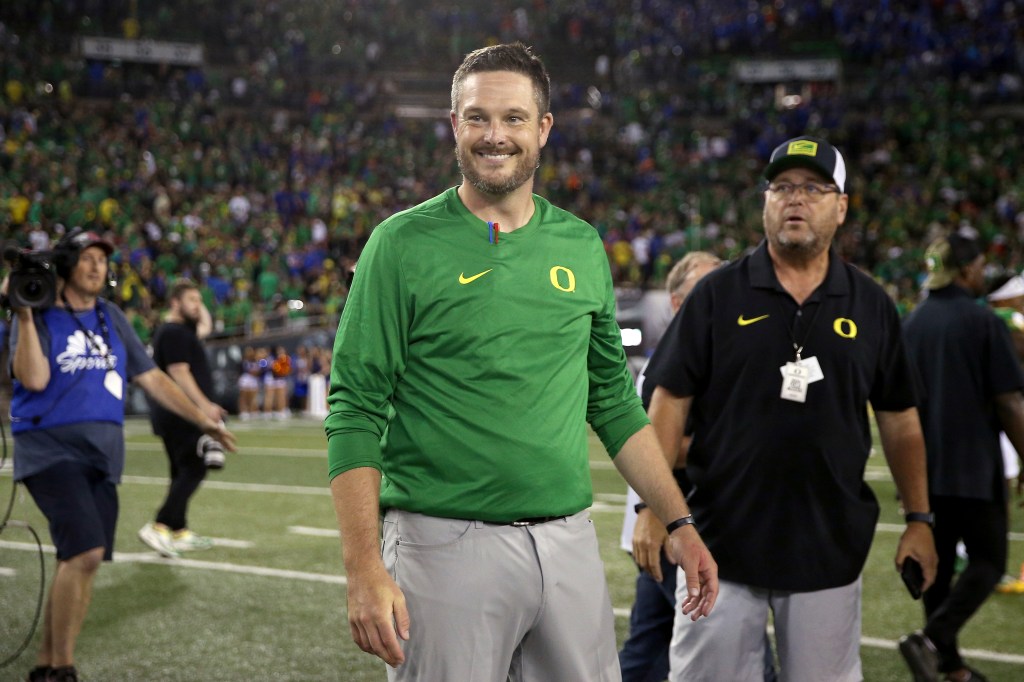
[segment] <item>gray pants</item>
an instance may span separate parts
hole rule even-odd
[[[859,654],[861,625],[861,578],[843,587],[810,592],[788,592],[758,588],[721,580],[718,597],[712,614],[695,622],[677,611],[670,649],[670,681],[675,682],[763,682],[765,631],[770,610],[773,615],[780,670],[778,678],[784,682],[857,682],[863,679]],[[680,568],[677,578],[677,600],[685,596],[685,575]]]
[[[595,533],[588,512],[534,526],[517,527],[435,517],[389,509],[384,519],[383,554],[385,565],[405,595],[410,617],[410,639],[402,644],[406,662],[397,668],[387,668],[390,682],[552,682],[620,682],[613,616]]]

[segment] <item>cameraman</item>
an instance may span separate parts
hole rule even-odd
[[[57,244],[51,257],[59,278],[56,305],[45,308],[12,307],[15,314],[11,337],[13,388],[11,419],[14,438],[14,479],[23,483],[47,519],[58,560],[46,605],[42,645],[28,680],[77,681],[73,651],[90,601],[93,581],[101,561],[112,559],[118,504],[116,486],[124,469],[125,447],[123,430],[125,382],[131,379],[159,403],[192,422],[232,451],[235,437],[193,403],[169,376],[156,367],[120,309],[100,296],[108,282],[108,259],[114,247],[96,234],[75,229]]]

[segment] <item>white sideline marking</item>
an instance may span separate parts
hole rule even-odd
[[[113,563],[132,563],[155,564],[250,575],[300,580],[311,582],[346,585],[347,581],[346,576],[312,573],[308,572],[228,563],[185,559],[170,559],[162,557],[155,552],[131,553],[114,552]],[[28,551],[37,551],[38,546],[34,544],[4,541],[0,541],[0,548]],[[43,544],[42,549],[49,554],[55,554],[55,547]]]
[[[343,576],[215,562],[186,559],[168,559],[161,557],[155,553],[115,553],[114,558],[115,563],[133,563],[156,564],[230,573],[298,580],[330,584],[347,585],[347,578]],[[1005,653],[974,649],[966,649],[961,652],[971,658],[1024,665],[1024,655]],[[881,638],[861,637],[861,645],[894,650],[897,646],[895,642]],[[29,551],[37,551],[35,544],[0,541],[0,547],[4,548]],[[619,618],[629,618],[630,608],[613,608],[614,615]],[[44,551],[52,554],[54,550],[53,546],[43,545]]]
[[[340,532],[336,529],[317,528],[301,526],[290,526],[286,529],[291,533],[301,535],[319,537],[328,537],[337,538]]]
[[[249,549],[255,546],[253,542],[244,540],[239,540],[227,538],[220,538],[205,536],[213,542],[214,546],[239,549]]]
[[[266,484],[239,483],[224,481],[212,480],[208,478],[203,481],[203,488],[210,488],[222,490],[307,495],[317,495],[330,496],[330,491],[328,487],[293,486]],[[160,477],[136,476],[122,476],[122,482],[146,485],[157,485],[164,486],[168,485],[168,479]]]
[[[991,651],[975,649],[961,649],[961,655],[970,658],[978,658],[993,661],[1017,664],[1024,664],[1024,655],[1003,653]],[[897,643],[889,640],[871,637],[861,637],[862,644],[873,647],[893,650],[897,649]]]
[[[964,657],[1015,664],[1024,664],[1024,655],[1004,653],[978,649],[961,649],[961,653]],[[862,636],[860,640],[862,646],[892,650],[897,650],[897,642],[877,637]],[[613,608],[614,615],[619,618],[629,618],[631,609],[621,608]],[[774,632],[774,628],[769,625],[768,632]]]
[[[11,568],[4,567],[0,567],[0,577],[12,577],[16,576],[17,572],[15,569]]]
[[[903,533],[905,526],[901,524],[878,523],[876,527],[876,532],[882,532]],[[1024,541],[1024,533],[1014,532],[1010,532],[1006,535],[1010,541]]]
[[[203,487],[224,490],[246,492],[260,492],[286,494],[330,496],[330,489],[326,487],[294,486],[242,483],[212,480],[208,478],[203,483]],[[608,504],[604,502],[619,503],[625,501],[625,495],[609,493],[594,495],[598,501],[589,509],[596,513],[622,511],[621,507],[614,504]],[[133,476],[123,476],[122,483],[166,486],[169,480],[159,477]],[[875,532],[889,532],[902,533],[905,527],[899,524],[878,523]],[[1024,533],[1010,532],[1007,539],[1014,542],[1024,541]],[[227,544],[227,540],[223,546],[234,547],[242,547],[242,545]],[[0,471],[0,475],[10,475],[6,472]]]
[[[326,460],[327,455],[326,448],[318,449],[260,447],[244,446],[236,453],[227,453],[228,460],[239,456],[243,457],[251,455],[260,456],[268,456],[298,458],[306,458]],[[159,443],[139,442],[129,442],[125,444],[128,451],[164,451],[163,445]]]
[[[166,559],[155,553],[140,553],[124,554],[115,552],[114,561],[120,563],[135,563],[158,564],[239,574],[253,575],[263,577],[273,577],[331,584],[347,585],[347,579],[343,576],[313,573],[300,571],[281,569],[188,559]]]

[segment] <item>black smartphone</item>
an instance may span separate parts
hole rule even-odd
[[[923,572],[919,563],[911,557],[907,557],[904,561],[901,573],[901,577],[913,599],[918,600],[922,595],[922,589],[924,581]]]

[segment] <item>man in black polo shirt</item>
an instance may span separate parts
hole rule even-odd
[[[170,463],[171,480],[166,497],[153,522],[145,524],[139,531],[139,539],[164,557],[176,558],[186,551],[206,549],[212,546],[212,540],[191,532],[186,521],[189,501],[204,479],[208,469],[220,469],[224,463],[223,449],[192,425],[150,401],[151,420],[154,433],[162,438]],[[221,422],[227,411],[210,399],[213,394],[213,378],[205,350],[199,338],[212,331],[212,323],[195,282],[182,279],[173,284],[169,295],[170,309],[163,324],[158,328],[153,340],[153,359],[210,419]]]
[[[841,260],[829,245],[847,213],[846,168],[840,152],[824,140],[802,137],[785,142],[774,151],[764,174],[768,181],[763,216],[766,239],[753,253],[708,275],[697,286],[664,335],[647,370],[647,379],[656,385],[649,412],[665,452],[678,453],[686,418],[693,414],[693,436],[685,464],[695,487],[689,502],[698,527],[718,561],[721,581],[715,617],[692,625],[677,616],[670,653],[672,680],[762,680],[764,629],[772,610],[782,677],[797,680],[860,680],[860,574],[870,548],[880,507],[862,477],[871,446],[867,406],[873,406],[887,460],[909,515],[895,555],[898,568],[910,556],[923,566],[926,586],[933,580],[937,561],[929,521],[924,445],[897,312],[890,298],[872,279]]]
[[[952,681],[985,679],[963,662],[957,647],[957,633],[984,602],[1002,577],[1007,559],[1006,489],[999,435],[1003,429],[1018,452],[1024,452],[1024,379],[1006,325],[987,307],[976,300],[984,291],[984,256],[974,238],[954,233],[931,244],[926,252],[928,296],[904,323],[908,351],[923,383],[921,415],[927,445],[930,503],[935,515],[935,539],[940,560],[935,585],[924,594],[925,629],[901,639],[900,649],[917,680],[939,680],[939,672]],[[969,564],[952,586],[957,542],[962,539],[969,555]]]

